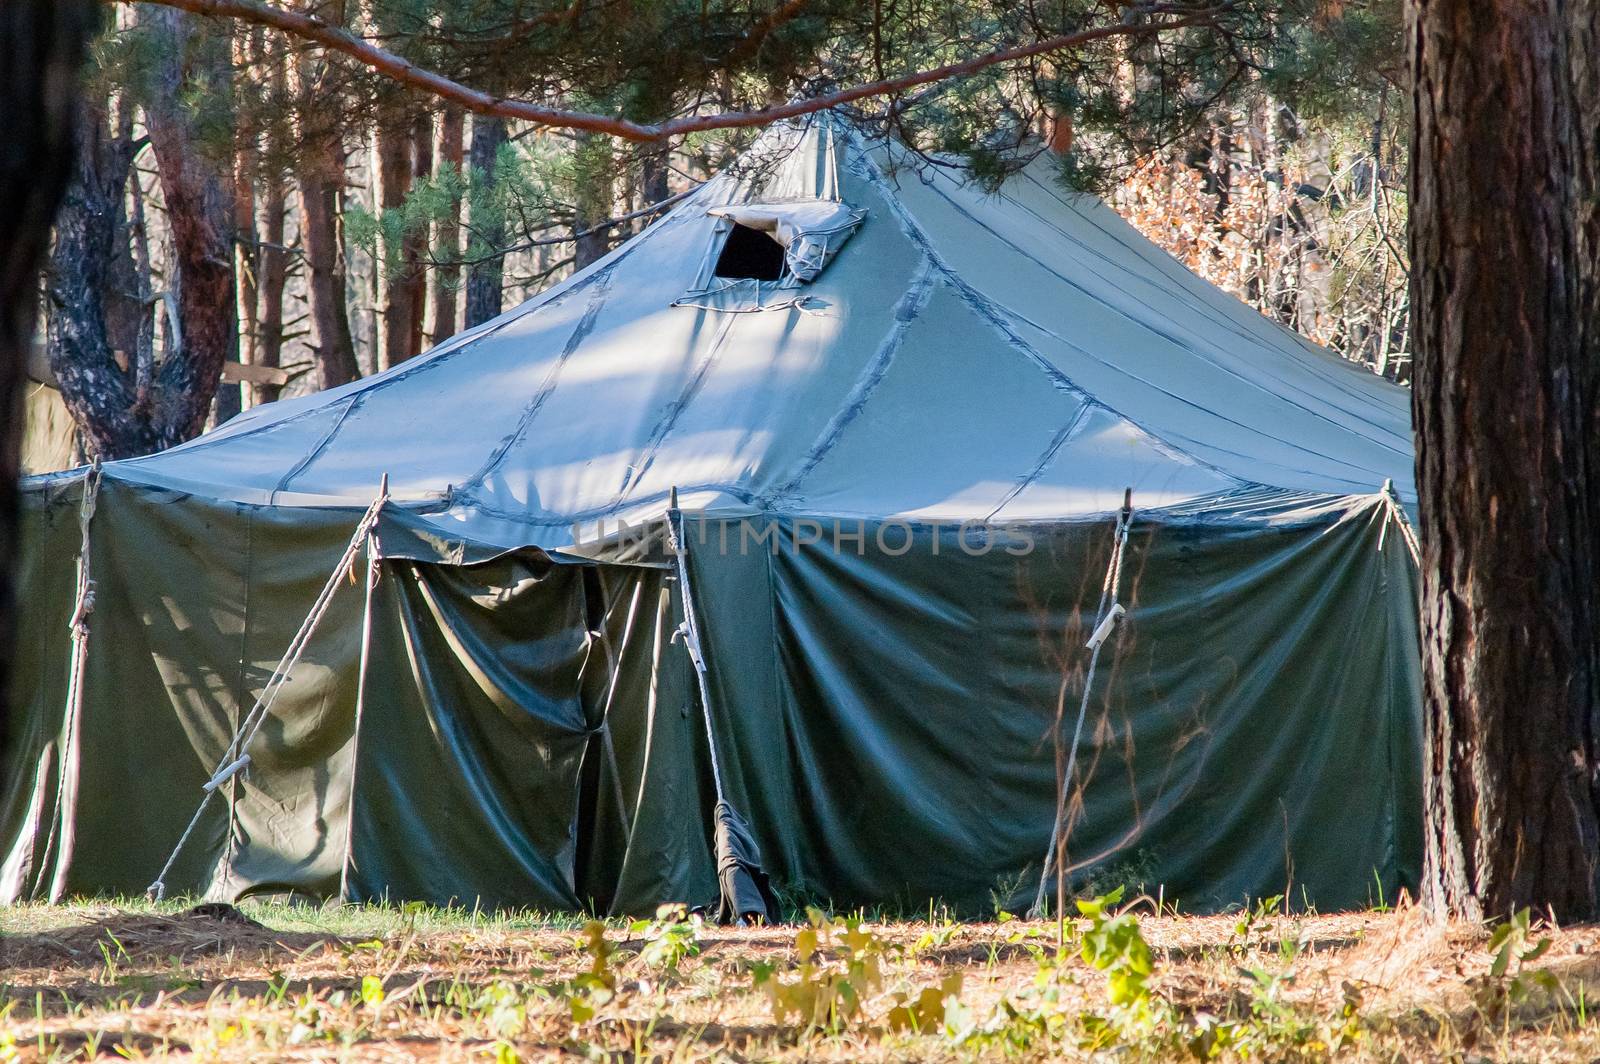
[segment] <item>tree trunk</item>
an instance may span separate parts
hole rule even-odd
[[[284,304],[289,275],[290,254],[287,246],[288,192],[283,160],[287,157],[279,122],[269,123],[270,134],[267,161],[260,174],[261,192],[260,230],[261,242],[255,261],[258,272],[258,335],[255,358],[257,364],[273,369],[281,367],[285,332]],[[270,56],[265,61],[271,64],[269,81],[272,98],[282,100],[288,96],[287,62],[282,56]],[[281,395],[281,386],[268,383],[251,384],[252,405],[276,401]],[[256,56],[261,58],[267,51],[262,41],[257,41]]]
[[[135,456],[157,448],[151,420],[153,378],[138,362],[118,364],[112,344],[105,299],[116,260],[121,205],[134,151],[130,133],[112,134],[106,113],[97,107],[86,107],[78,122],[78,148],[70,182],[57,220],[47,288],[50,310],[47,332],[49,360],[64,402],[76,422],[87,456],[110,459]]]
[[[577,181],[573,227],[575,249],[574,268],[580,270],[604,257],[610,249],[610,228],[603,226],[614,214],[616,192],[614,162],[609,139],[595,134],[579,134],[575,163]]]
[[[38,271],[48,249],[52,219],[71,175],[78,71],[85,44],[95,28],[99,5],[85,0],[8,0],[0,5],[0,100],[6,101],[5,134],[0,143],[0,241],[0,768],[5,764],[3,744],[7,741],[11,658],[15,632],[12,561],[17,551],[18,507],[15,486],[20,466],[22,378],[28,348],[33,344],[38,301]]]
[[[149,367],[153,362],[154,340],[151,267],[147,256],[142,253],[148,243],[142,186],[137,179],[130,182],[134,140],[134,104],[125,98],[119,105],[109,154],[116,157],[108,207],[113,228],[106,247],[110,256],[97,309],[104,314],[108,343],[118,363]],[[128,213],[127,204],[131,197],[134,207],[131,218]]]
[[[288,279],[289,256],[285,245],[288,210],[285,176],[274,168],[263,176],[261,231],[262,245],[257,259],[259,272],[259,338],[255,353],[256,363],[264,367],[280,368],[284,338],[284,302]],[[281,385],[267,383],[252,384],[252,404],[259,404],[276,401],[281,393]]]
[[[434,267],[432,294],[433,315],[430,329],[429,342],[434,345],[442,343],[456,333],[460,268],[452,263],[460,257],[461,202],[453,196],[449,207],[437,226],[435,246],[442,261],[449,264]],[[438,154],[438,171],[441,181],[451,171],[459,180],[464,166],[464,112],[458,106],[448,105],[443,110],[440,123]]]
[[[342,148],[334,143],[308,143],[302,150],[303,168],[300,175],[301,222],[302,242],[309,274],[308,285],[316,353],[319,387],[327,389],[355,380],[359,375],[346,302],[346,267],[338,227],[338,199],[344,173]]]
[[[424,111],[408,123],[401,111],[393,110],[378,122],[377,147],[381,207],[385,218],[383,259],[384,293],[382,341],[379,366],[384,370],[412,358],[422,351],[422,331],[427,291],[423,260],[427,252],[427,225],[409,224],[405,209],[415,182],[428,180],[432,172],[432,117]]]
[[[1600,115],[1595,52],[1600,15],[1593,1],[1534,6],[1508,0],[1412,0],[1409,9],[1415,104],[1411,197],[1412,302],[1416,355],[1414,389],[1423,554],[1422,645],[1427,742],[1424,900],[1433,911],[1480,920],[1526,905],[1566,920],[1595,918],[1600,834],[1600,644],[1596,592],[1600,584],[1600,378],[1596,307],[1600,262],[1594,170]]]
[[[140,10],[140,24],[151,28],[160,60],[153,71],[145,110],[150,139],[155,154],[175,250],[181,344],[175,358],[170,350],[161,366],[162,386],[157,395],[157,439],[163,448],[199,435],[219,386],[224,362],[237,357],[238,329],[234,259],[233,174],[213,160],[199,142],[193,113],[183,98],[191,92],[225,93],[231,77],[231,49],[228,37],[212,25],[178,10],[146,8]],[[238,412],[236,388],[227,406]]]
[[[412,288],[408,282],[401,230],[403,209],[409,192],[413,168],[411,131],[402,114],[392,109],[380,113],[376,127],[376,146],[379,205],[384,221],[379,273],[383,281],[380,343],[377,356],[377,368],[383,371],[409,358],[408,342]]]
[[[472,188],[470,220],[473,232],[468,257],[471,262],[468,272],[465,312],[465,328],[473,328],[498,316],[502,309],[503,256],[506,228],[504,209],[497,197],[495,165],[501,146],[506,143],[506,126],[502,119],[474,117],[470,158]]]
[[[171,278],[179,326],[163,360],[155,363],[143,232],[142,197],[133,196],[139,212],[129,225],[123,212],[135,142],[125,100],[123,115],[113,122],[101,108],[87,108],[79,124],[79,148],[71,182],[58,217],[47,288],[50,310],[47,335],[50,364],[64,402],[76,422],[86,455],[109,460],[148,454],[190,439],[202,430],[235,329],[230,214],[221,176],[163,175],[169,217],[178,251],[175,276]],[[187,139],[167,126],[161,134],[167,156]],[[218,305],[197,310],[195,301],[208,294]],[[152,139],[161,120],[151,117]]]
[[[261,300],[262,238],[258,230],[255,182],[261,165],[257,141],[260,131],[242,123],[236,134],[234,195],[236,242],[237,309],[240,335],[238,360],[247,365],[259,365],[261,340],[260,322]],[[242,409],[243,386],[225,384],[219,392],[217,421],[222,422],[225,406],[224,393],[231,389]],[[241,66],[248,70],[248,57],[241,38],[236,47],[236,55]]]
[[[360,377],[347,305],[347,268],[340,229],[340,200],[346,181],[344,130],[338,125],[339,101],[329,100],[329,67],[306,52],[294,64],[300,144],[298,173],[301,242],[307,269],[307,292],[311,315],[318,385],[324,389],[338,386]],[[342,25],[346,12],[343,0],[327,0],[311,7],[319,18]]]
[[[407,291],[406,301],[409,317],[405,324],[405,358],[414,357],[422,352],[427,298],[427,280],[424,263],[428,253],[428,224],[424,220],[407,228],[402,243],[402,257],[405,272],[402,281]],[[431,180],[433,168],[433,126],[431,113],[423,109],[414,119],[410,138],[411,160],[411,188]]]

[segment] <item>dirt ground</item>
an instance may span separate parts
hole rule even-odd
[[[1147,902],[1067,922],[861,922],[840,918],[762,930],[706,927],[680,914],[631,923],[410,908],[94,905],[0,908],[0,1062],[187,1055],[224,1060],[967,1060],[971,1059],[1570,1060],[1600,1059],[1600,1028],[1591,1021],[1588,986],[1600,981],[1600,928],[1511,927],[1503,931],[1430,925],[1415,911],[1283,916],[1270,906],[1214,918],[1155,915]]]

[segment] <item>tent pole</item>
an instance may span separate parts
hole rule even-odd
[[[671,490],[667,530],[685,615],[684,625],[679,629],[691,658],[699,690],[713,774],[714,788],[718,802],[722,803],[725,798],[710,710],[710,695],[702,644],[688,575],[685,538],[682,532],[682,515],[678,505],[677,488]]]
[[[80,549],[77,565],[76,598],[74,612],[69,624],[71,644],[68,684],[59,757],[55,823],[41,867],[48,867],[53,856],[54,861],[48,897],[50,904],[58,903],[64,895],[75,845],[75,813],[81,716],[84,697],[84,684],[89,632],[89,617],[95,610],[96,584],[92,577],[91,526],[97,505],[102,475],[100,459],[96,458],[85,478],[80,503]]]
[[[1063,919],[1065,895],[1064,841],[1062,836],[1080,742],[1101,649],[1119,620],[1127,612],[1118,599],[1125,548],[1131,524],[1132,506],[1132,487],[1125,490],[1123,507],[1118,513],[1109,565],[1096,615],[1096,623],[1087,644],[1091,654],[1067,762],[1058,784],[1055,817],[1036,895],[1030,914],[1036,917],[1041,913],[1052,864],[1056,865],[1057,920]]]
[[[713,724],[709,684],[687,561],[687,545],[676,488],[671,491],[667,528],[669,545],[674,557],[685,621],[676,634],[683,635],[697,679],[717,801],[715,817],[714,847],[720,891],[718,919],[727,922],[775,922],[779,916],[778,903],[762,865],[759,847],[744,821],[726,798]]]
[[[366,577],[358,671],[356,701],[351,742],[350,782],[347,803],[344,853],[341,865],[339,895],[341,901],[349,899],[348,883],[352,857],[355,787],[362,722],[370,660],[374,596],[379,577],[381,554],[374,527],[368,529],[365,544]],[[380,504],[387,500],[389,493],[389,478],[387,472],[381,476],[379,498]]]
[[[1401,504],[1392,479],[1386,479],[1379,493],[1384,497],[1415,565],[1420,569],[1421,565],[1421,554],[1419,540],[1407,514]]]

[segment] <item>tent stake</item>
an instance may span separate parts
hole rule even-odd
[[[352,859],[355,788],[365,698],[370,660],[374,596],[379,577],[381,554],[374,527],[368,529],[365,539],[366,576],[355,708],[351,742],[350,785],[347,806],[344,854],[341,865],[339,896],[341,901],[349,900],[349,875]],[[381,478],[377,505],[381,508],[389,497],[389,476],[385,472]]]

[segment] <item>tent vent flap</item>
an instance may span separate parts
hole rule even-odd
[[[788,203],[759,203],[711,207],[706,214],[717,219],[705,263],[694,287],[673,305],[737,311],[804,307],[805,299],[795,290],[816,280],[865,219],[866,211],[833,200],[807,200]]]

